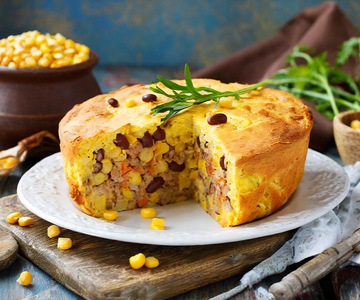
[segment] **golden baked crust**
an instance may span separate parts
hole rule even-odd
[[[181,201],[193,196],[206,211],[224,227],[233,226],[254,220],[270,214],[285,204],[295,190],[302,178],[312,123],[311,111],[298,99],[288,93],[268,88],[260,89],[240,96],[240,101],[233,98],[231,108],[221,107],[214,110],[214,102],[195,106],[161,125],[162,114],[152,116],[150,110],[153,106],[172,100],[156,93],[158,101],[154,103],[146,103],[141,100],[143,95],[152,93],[146,85],[133,85],[105,95],[100,95],[76,106],[67,113],[60,123],[59,130],[65,175],[69,185],[71,198],[78,204],[85,213],[100,217],[105,209],[123,210],[139,207],[140,194],[145,196],[149,203],[160,204],[169,203],[154,196],[155,193],[144,193],[144,185],[128,187],[124,165],[140,172],[143,180],[149,182],[148,176],[168,178],[178,181],[178,191],[166,194],[166,186],[158,193],[174,199],[169,202]],[[159,125],[166,131],[166,142],[175,156],[171,158],[169,154],[157,155],[160,141],[155,143],[151,149],[153,157],[151,161],[134,160],[130,164],[128,150],[122,150],[118,157],[113,157],[114,150],[118,155],[118,148],[113,141],[118,133],[125,134],[128,140],[136,145],[147,130],[152,135]],[[105,149],[105,158],[111,161],[113,170],[105,176],[104,183],[95,186],[94,175],[95,153],[100,149]],[[235,83],[225,84],[211,79],[193,79],[194,87],[207,86],[220,91],[237,90],[246,86]],[[159,161],[167,160],[168,165],[172,159],[176,159],[186,165],[185,170],[178,174],[168,171],[156,174],[153,168],[160,165]],[[218,112],[227,114],[228,123],[212,126],[207,123],[207,117]],[[176,148],[178,144],[185,145],[185,152],[176,157]],[[119,103],[119,107],[113,107],[106,102],[111,98],[116,98]],[[136,106],[129,108],[125,107],[126,99],[134,99]],[[133,193],[135,200],[127,199],[124,187]],[[199,176],[190,181],[191,171],[199,171]],[[226,172],[219,162],[223,155]],[[183,85],[184,81],[176,81]]]

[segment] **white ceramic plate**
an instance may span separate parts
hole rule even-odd
[[[119,213],[116,222],[98,219],[84,214],[72,200],[68,193],[68,187],[63,172],[61,153],[57,153],[42,160],[21,177],[18,187],[18,196],[27,209],[42,218],[56,225],[75,231],[98,237],[128,242],[162,245],[200,245],[232,242],[272,235],[297,228],[323,215],[332,209],[344,199],[349,189],[349,182],[348,177],[342,167],[329,158],[309,149],[302,181],[288,203],[278,211],[270,216],[247,224],[231,228],[223,228],[215,221],[193,200],[156,208],[157,217],[165,219],[165,231],[155,231],[150,229],[151,219],[145,219],[140,216],[140,209]]]

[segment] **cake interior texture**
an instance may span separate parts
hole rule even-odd
[[[62,120],[59,128],[65,175],[69,185],[70,195],[84,213],[100,218],[106,210],[126,211],[136,208],[168,204],[193,199],[223,227],[229,227],[259,219],[275,211],[285,204],[300,182],[303,174],[312,122],[311,112],[302,102],[290,94],[266,88],[250,92],[240,96],[240,101],[230,96],[221,100],[218,108],[214,109],[214,102],[198,105],[162,123],[163,113],[154,117],[150,111],[153,106],[172,100],[159,94],[155,103],[142,102],[142,96],[153,93],[144,84],[123,88],[110,94],[98,96],[74,107]],[[245,86],[238,84],[224,84],[214,80],[194,79],[194,86],[207,86],[220,90],[237,90]],[[228,116],[225,124],[211,125],[207,122],[209,117],[220,112]],[[109,99],[116,99],[119,105],[115,107],[109,104]],[[124,102],[130,99],[135,106],[127,107]]]

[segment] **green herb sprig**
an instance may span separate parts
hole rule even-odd
[[[158,86],[150,87],[150,90],[156,93],[164,95],[169,98],[173,99],[172,101],[161,104],[154,107],[150,110],[155,114],[167,112],[169,113],[160,120],[164,122],[166,121],[175,115],[195,105],[201,104],[205,102],[212,101],[216,102],[214,108],[217,108],[219,101],[222,97],[227,97],[232,96],[239,101],[239,95],[243,94],[256,89],[261,86],[265,85],[268,81],[266,80],[257,84],[235,91],[231,91],[221,92],[208,87],[201,87],[195,88],[192,81],[189,66],[185,64],[184,74],[186,85],[180,85],[161,76],[157,76],[159,82],[163,83],[164,86],[172,90],[172,95],[166,92]],[[199,93],[204,92],[206,93]]]
[[[287,58],[287,62],[291,67],[279,70],[269,79],[269,84],[277,88],[288,92],[300,98],[306,99],[316,104],[316,109],[330,119],[331,119],[341,111],[350,109],[355,110],[360,110],[360,94],[358,86],[351,76],[341,71],[337,66],[346,62],[350,55],[359,55],[359,51],[355,48],[360,46],[360,39],[351,39],[343,44],[338,54],[338,58],[333,68],[326,60],[327,53],[324,52],[316,56],[310,56],[309,51],[306,47],[295,46],[292,52]],[[296,60],[301,58],[305,60],[305,64],[299,65]],[[342,89],[340,86],[346,84],[347,90]]]

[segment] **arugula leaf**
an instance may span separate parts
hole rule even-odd
[[[340,50],[337,55],[337,58],[335,62],[335,66],[341,65],[346,63],[350,56],[352,55],[356,56],[360,58],[360,38],[356,37],[353,37],[346,41],[341,45]]]
[[[156,106],[151,109],[154,113],[154,115],[161,113],[168,112],[168,114],[160,120],[164,122],[166,121],[175,115],[195,105],[210,101],[215,101],[215,108],[217,108],[219,102],[222,97],[227,97],[232,96],[239,101],[239,95],[246,93],[266,84],[266,80],[257,84],[235,91],[231,91],[221,92],[211,88],[205,87],[201,87],[195,88],[192,81],[189,67],[186,63],[184,73],[186,85],[184,86],[176,83],[161,76],[157,76],[160,83],[171,90],[172,94],[166,92],[157,85],[154,87],[150,87],[150,90],[156,93],[161,94],[174,100]],[[206,93],[199,93],[204,92]]]
[[[336,115],[342,110],[351,109],[360,109],[360,95],[359,88],[351,76],[343,72],[335,66],[332,68],[326,59],[328,53],[324,52],[316,56],[309,54],[309,49],[305,47],[295,46],[286,61],[291,67],[280,70],[273,75],[269,81],[270,85],[293,94],[300,98],[304,98],[316,104],[316,109],[327,117],[332,119]],[[357,45],[352,38],[351,42],[342,47],[342,52],[339,57],[346,60],[351,54],[360,54],[353,49]],[[345,83],[350,91],[346,91],[338,86]],[[305,61],[305,64],[298,65],[299,60]]]

